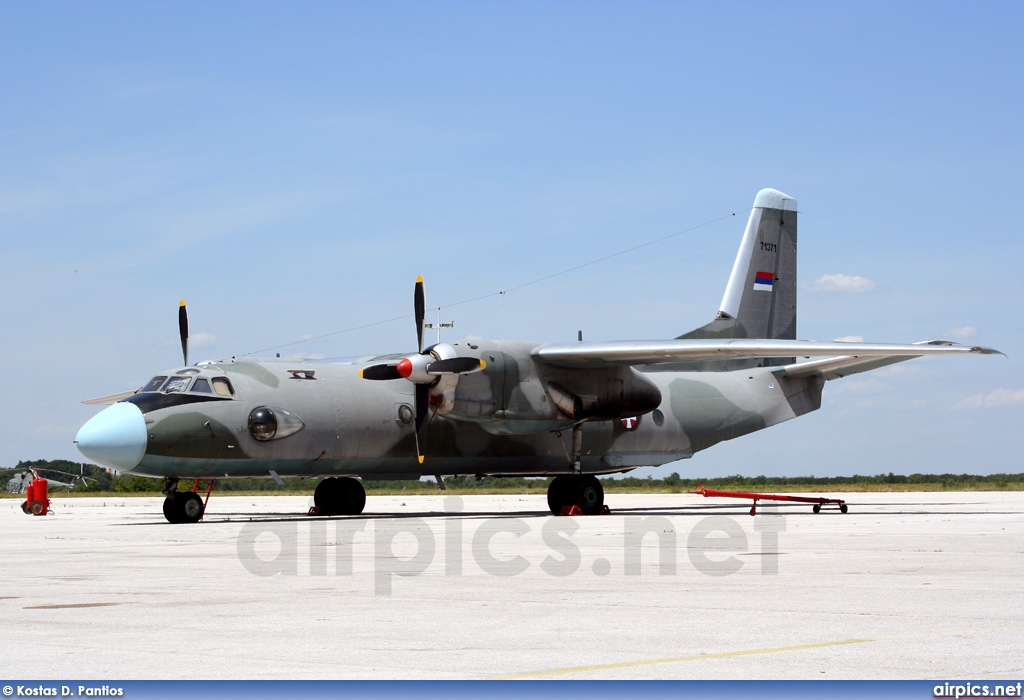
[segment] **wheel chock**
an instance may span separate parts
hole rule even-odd
[[[309,508],[307,515],[312,516],[320,516],[320,507],[314,505]]]
[[[585,515],[579,505],[567,505],[562,507],[559,515],[564,516],[580,516]],[[609,506],[603,505],[599,515],[610,515],[611,513]]]

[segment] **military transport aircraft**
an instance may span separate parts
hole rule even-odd
[[[313,499],[320,515],[361,514],[366,498],[361,480],[406,479],[451,475],[554,475],[546,496],[552,513],[574,504],[587,514],[601,512],[605,496],[598,476],[685,459],[702,449],[819,409],[824,382],[925,355],[998,353],[992,349],[937,341],[909,344],[796,341],[797,279],[797,201],[777,190],[763,189],[757,194],[716,319],[673,340],[555,343],[467,339],[423,347],[424,291],[422,277],[414,286],[417,352],[365,358],[347,363],[236,359],[189,364],[187,318],[183,301],[178,315],[185,366],[159,373],[138,391],[92,401],[111,404],[81,427],[75,442],[83,456],[111,469],[164,479],[164,514],[169,522],[197,522],[206,507],[198,493],[178,490],[179,479],[322,476]]]

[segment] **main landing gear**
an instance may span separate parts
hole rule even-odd
[[[604,492],[600,481],[594,475],[561,475],[555,477],[549,486],[547,496],[548,506],[552,513],[558,515],[565,506],[578,506],[585,515],[596,515],[601,513],[604,503]]]
[[[357,515],[361,513],[365,505],[366,499],[366,493],[360,481],[349,477],[326,477],[317,486],[314,493],[314,501],[316,513],[323,516],[342,515]]]

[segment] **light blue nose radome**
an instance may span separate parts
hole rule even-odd
[[[136,405],[128,402],[121,402],[110,406],[99,413],[82,426],[77,435],[75,442],[82,455],[102,466],[128,472],[138,466],[144,456],[147,444],[147,435],[146,424],[142,413]]]

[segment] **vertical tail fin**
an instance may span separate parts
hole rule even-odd
[[[795,339],[797,302],[797,201],[776,189],[763,189],[757,194],[717,316],[713,322],[678,337],[683,339],[733,338]],[[784,365],[794,361],[787,358],[776,358],[772,360],[728,362],[729,369],[737,369],[743,366]]]

